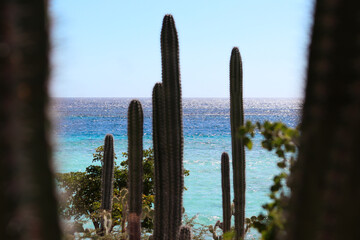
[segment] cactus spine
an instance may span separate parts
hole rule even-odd
[[[232,50],[230,64],[230,113],[231,125],[232,147],[233,182],[234,192],[235,218],[235,224],[236,238],[239,239],[244,238],[245,202],[245,152],[243,142],[238,136],[237,132],[244,123],[243,101],[242,64],[239,48],[235,47]]]
[[[101,181],[102,186],[101,191],[102,189],[101,202],[101,210],[103,210],[103,213],[107,213],[107,217],[103,217],[101,227],[101,234],[106,236],[111,228],[111,217],[113,198],[113,194],[114,172],[114,142],[113,135],[108,134],[105,136],[104,145],[103,165],[102,168],[102,183]],[[107,218],[110,216],[110,219]]]
[[[222,186],[222,195],[223,215],[223,223],[222,228],[224,233],[230,231],[231,225],[231,208],[230,187],[230,175],[229,162],[229,158],[228,153],[224,152],[221,157],[221,166]]]
[[[169,227],[168,239],[178,239],[179,231],[181,225],[182,213],[182,194],[184,185],[183,172],[183,140],[182,117],[181,86],[180,82],[179,51],[177,33],[174,20],[172,15],[165,15],[163,22],[161,34],[162,75],[163,85],[165,113],[166,150],[167,160],[169,164],[169,177],[170,181],[169,202],[170,207],[168,219]]]
[[[143,113],[141,103],[137,100],[132,100],[129,106],[128,113],[128,157],[129,175],[128,177],[129,199],[128,203],[129,207],[128,222],[128,232],[130,240],[140,240],[140,223],[142,208],[142,201],[143,169],[142,163],[143,159]]]
[[[154,157],[154,165],[155,171],[154,175],[155,187],[155,214],[154,235],[154,239],[168,239],[168,224],[162,221],[169,218],[169,193],[170,189],[169,180],[169,169],[168,162],[166,156],[166,144],[164,122],[165,122],[164,107],[164,99],[162,83],[156,83],[153,90],[152,100],[153,108],[153,135]]]
[[[52,239],[56,240],[62,238],[58,216],[58,211],[55,193],[55,185],[51,168],[52,157],[50,139],[50,125],[47,110],[49,99],[48,95],[49,63],[49,31],[48,6],[47,1],[18,1],[2,0],[0,4],[0,115],[1,122],[0,129],[0,183],[1,187],[0,196],[0,204],[2,208],[0,216],[0,227],[1,239]]]
[[[191,227],[187,225],[183,225],[185,226],[181,226],[179,236],[179,240],[191,240],[192,238],[192,234]]]

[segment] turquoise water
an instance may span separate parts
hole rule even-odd
[[[185,178],[185,185],[188,190],[184,192],[184,207],[188,216],[198,215],[198,222],[208,225],[213,224],[222,217],[221,182],[220,159],[222,152],[226,151],[231,155],[231,144],[229,110],[229,99],[183,99],[184,150],[184,167],[190,171],[190,176]],[[92,163],[92,154],[95,148],[103,144],[105,134],[110,133],[114,135],[115,141],[115,150],[119,157],[117,161],[121,162],[120,153],[127,151],[127,107],[131,100],[126,98],[58,98],[53,101],[52,110],[55,122],[54,131],[56,145],[55,152],[55,166],[58,172],[84,171],[86,167]],[[267,196],[272,177],[279,171],[276,166],[276,158],[274,154],[261,149],[260,144],[260,136],[256,134],[254,148],[246,153],[246,217],[258,214],[262,210],[261,205],[267,201]],[[281,121],[292,127],[297,126],[302,101],[298,99],[245,99],[244,103],[245,113],[245,120],[258,121]],[[144,114],[144,148],[152,147],[151,126],[151,98],[140,99],[143,106]],[[252,232],[247,237],[251,238]]]

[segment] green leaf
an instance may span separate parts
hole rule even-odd
[[[278,157],[283,158],[285,157],[284,152],[283,150],[279,149],[276,151],[276,155],[277,153]]]
[[[250,138],[246,137],[243,139],[243,143],[250,151],[252,148],[253,144]]]
[[[285,168],[286,167],[286,163],[284,162],[278,162],[277,165],[279,168]]]

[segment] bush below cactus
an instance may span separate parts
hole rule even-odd
[[[95,230],[88,230],[86,235],[99,233],[100,227],[101,222],[99,209],[101,204],[101,166],[97,165],[89,165],[84,172],[56,173],[57,184],[61,190],[60,213],[63,218],[70,221],[77,228],[72,230],[74,232],[82,232],[84,223],[91,221]],[[142,223],[142,230],[145,232],[151,232],[153,228],[152,217],[153,212],[152,208],[154,201],[154,184],[153,180],[154,164],[153,148],[143,150],[143,169],[144,173],[143,184],[143,210],[145,218]],[[121,191],[127,187],[128,164],[127,153],[123,151],[122,156],[125,160],[121,161],[120,166],[115,163],[114,174],[114,199],[112,215],[113,223],[112,228],[117,230],[119,236],[123,231],[124,218],[123,213],[123,203],[125,191]],[[103,146],[99,146],[93,156],[92,163],[102,162],[103,158]],[[185,176],[189,176],[189,171],[185,169]]]
[[[56,178],[62,197],[60,212],[64,219],[71,220],[79,225],[90,220],[92,222],[96,232],[100,231],[100,213],[99,211],[101,203],[101,174],[102,168],[98,165],[89,165],[84,172],[57,173]],[[125,159],[119,165],[115,165],[114,174],[114,199],[112,215],[112,228],[116,227],[121,229],[122,223],[124,219],[123,210],[124,201],[122,201],[124,197],[121,190],[127,187],[128,164],[127,159],[127,153],[121,153]],[[144,180],[143,207],[147,209],[148,215],[143,222],[142,226],[145,231],[151,231],[152,228],[151,213],[150,209],[154,201],[153,165],[153,149],[147,149],[143,151]],[[99,146],[93,156],[93,162],[101,162],[103,158],[103,146]]]

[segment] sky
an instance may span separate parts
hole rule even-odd
[[[229,97],[229,65],[231,50],[235,45],[239,48],[243,62],[243,88],[245,98],[298,98],[303,96],[306,71],[307,52],[311,30],[313,6],[313,0],[215,0],[158,0],[154,1],[138,0],[52,0],[50,6],[52,21],[52,73],[50,89],[51,97],[151,97],[154,84],[161,81],[160,33],[164,14],[172,14],[175,20],[179,40],[181,81],[183,97]]]

